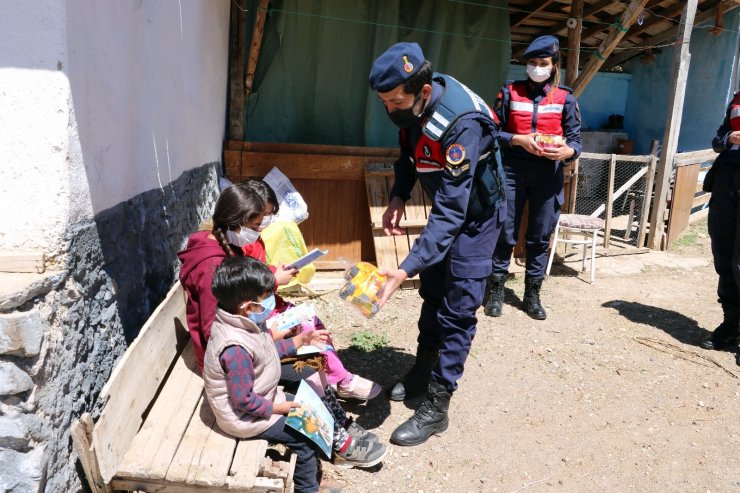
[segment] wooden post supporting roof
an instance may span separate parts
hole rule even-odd
[[[248,98],[253,89],[253,82],[262,42],[264,31],[264,26],[267,13],[267,8],[269,4],[269,0],[260,0],[256,13],[249,56],[245,81],[245,94]]]
[[[570,86],[574,83],[578,76],[581,40],[582,23],[584,0],[574,0],[571,6],[571,18],[576,19],[576,25],[572,28],[568,28],[568,52],[566,70],[566,85]]]
[[[674,51],[673,70],[673,81],[670,94],[668,116],[663,141],[663,147],[660,157],[655,185],[654,205],[650,217],[650,228],[648,238],[648,247],[659,250],[663,232],[667,195],[674,157],[676,152],[680,130],[685,92],[690,60],[689,43],[695,18],[698,0],[688,0],[681,16],[681,28]]]
[[[621,16],[618,25],[611,28],[607,37],[600,45],[596,53],[594,53],[586,64],[583,71],[573,85],[574,93],[577,97],[581,95],[587,85],[596,74],[607,58],[623,37],[626,31],[636,20],[648,0],[632,0]]]
[[[229,140],[242,140],[244,136],[244,108],[245,98],[243,81],[246,57],[246,11],[237,5],[237,2],[232,2],[230,14],[229,77],[229,115],[227,136]]]
[[[572,28],[567,28],[568,36],[567,45],[568,49],[566,71],[566,85],[571,86],[578,76],[581,43],[582,21],[584,14],[584,0],[574,0],[571,6],[571,18],[576,19],[576,25]],[[570,173],[568,201],[563,208],[570,213],[574,213],[575,209],[577,189],[579,160],[574,160],[576,161],[565,166],[564,173]]]

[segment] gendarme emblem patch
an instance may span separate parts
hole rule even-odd
[[[448,163],[454,165],[458,165],[464,161],[466,153],[463,146],[459,144],[453,144],[447,148],[446,155],[446,159]]]

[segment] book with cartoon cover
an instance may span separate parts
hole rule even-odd
[[[306,381],[302,381],[293,401],[300,403],[300,407],[292,408],[286,419],[286,424],[295,429],[316,443],[330,460],[332,450],[334,419],[322,401]]]

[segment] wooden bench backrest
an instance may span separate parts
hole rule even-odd
[[[185,313],[186,296],[178,281],[142,328],[138,336],[118,362],[100,396],[106,403],[93,430],[93,444],[103,481],[109,483],[141,425],[146,411],[155,397],[172,364],[187,343],[188,335]]]

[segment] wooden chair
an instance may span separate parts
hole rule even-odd
[[[105,404],[96,423],[87,413],[74,423],[71,432],[73,441],[91,490],[95,493],[106,493],[118,490],[181,493],[188,491],[219,492],[291,492],[296,455],[292,454],[289,459],[272,461],[266,454],[268,443],[263,440],[240,440],[225,434],[215,425],[215,418],[204,396],[203,381],[198,371],[185,320],[185,294],[178,281],[151,316],[116,366],[99,397]]]
[[[585,265],[588,246],[591,245],[591,284],[595,283],[595,260],[596,240],[598,232],[604,229],[605,223],[603,219],[586,215],[572,214],[561,214],[555,228],[551,250],[545,274],[549,276],[554,256],[558,243],[573,244],[579,244],[584,245],[582,265],[582,272],[585,271]],[[574,234],[583,238],[574,239],[569,236]]]

